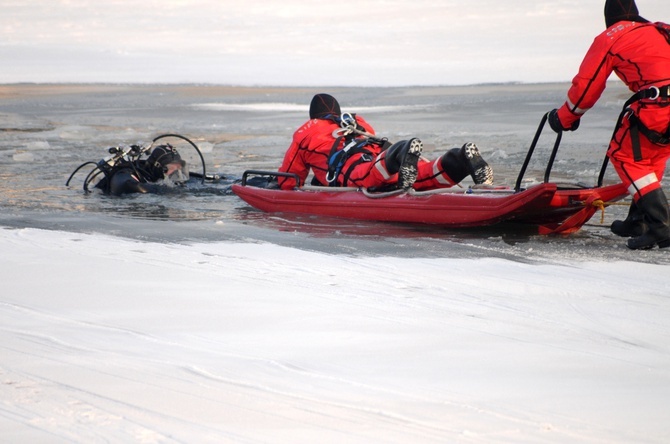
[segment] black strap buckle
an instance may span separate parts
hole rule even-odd
[[[665,85],[660,87],[652,86],[644,90],[640,91],[642,94],[642,98],[652,100],[656,100],[660,98],[670,98],[670,85]]]

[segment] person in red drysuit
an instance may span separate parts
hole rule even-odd
[[[481,156],[475,144],[469,142],[460,148],[451,149],[437,160],[429,161],[421,158],[423,143],[415,138],[391,144],[385,139],[378,138],[372,126],[361,116],[341,112],[339,103],[333,96],[326,94],[316,94],[310,104],[310,119],[294,132],[292,142],[285,155],[279,172],[296,174],[301,183],[297,184],[294,177],[278,177],[281,189],[289,190],[304,183],[309,173],[313,173],[312,185],[361,187],[380,190],[396,188],[422,190],[436,188],[451,187],[470,175],[476,184],[491,185],[493,178],[492,170]]]
[[[611,227],[612,232],[623,237],[631,237],[626,244],[630,249],[649,249],[657,245],[662,248],[670,246],[670,213],[667,200],[660,184],[670,152],[670,26],[661,22],[651,23],[640,16],[634,0],[606,0],[605,5],[605,17],[607,29],[595,38],[583,61],[568,93],[568,99],[562,107],[549,112],[548,119],[551,126],[556,132],[576,130],[583,114],[594,106],[605,88],[608,77],[613,72],[635,93],[624,107],[609,145],[608,156],[617,173],[634,198],[627,219],[614,222]]]

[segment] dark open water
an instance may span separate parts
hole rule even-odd
[[[608,207],[603,223],[598,213],[579,233],[566,237],[543,237],[521,227],[505,226],[463,230],[447,230],[434,227],[372,223],[305,216],[265,214],[252,209],[228,191],[228,185],[247,169],[277,169],[294,130],[307,119],[307,105],[315,92],[328,92],[338,97],[345,111],[358,112],[392,141],[413,136],[423,139],[427,157],[437,157],[447,149],[473,140],[495,170],[497,185],[513,185],[542,115],[562,102],[568,85],[485,85],[466,87],[409,88],[238,88],[206,86],[128,85],[0,85],[0,226],[13,228],[26,227],[105,234],[162,242],[221,241],[268,242],[331,253],[412,257],[501,257],[519,261],[628,260],[668,264],[669,251],[631,252],[607,228],[613,219],[625,216],[627,206]],[[226,177],[221,182],[197,184],[162,195],[141,195],[118,198],[83,192],[84,171],[74,177],[69,187],[64,186],[69,176],[83,162],[100,160],[112,145],[150,142],[156,136],[173,132],[191,138],[203,151],[208,171]],[[612,84],[596,108],[588,113],[578,132],[565,134],[551,178],[595,184],[615,118],[629,93],[620,86]],[[555,135],[547,126],[525,179],[541,181]],[[198,172],[200,167],[195,151],[177,139],[165,139],[175,144]],[[610,168],[605,181],[617,180]]]

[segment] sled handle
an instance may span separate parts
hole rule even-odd
[[[557,135],[547,167],[546,171],[545,169],[544,183],[548,183],[551,170],[553,166],[555,159],[562,137],[562,132],[557,133]]]
[[[523,164],[516,182],[515,189],[516,192],[520,191],[521,187],[521,183],[542,132],[543,129],[548,119],[548,113],[543,115],[524,162]],[[558,132],[556,138],[552,152],[545,171],[544,181],[546,184],[549,180],[550,173],[562,138],[562,132]]]
[[[298,175],[294,173],[289,173],[273,171],[253,170],[246,170],[243,174],[241,182],[241,186],[246,186],[248,176],[276,177],[284,177],[293,178],[296,182],[296,186],[300,186],[301,181]]]

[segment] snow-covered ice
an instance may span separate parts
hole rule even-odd
[[[171,244],[133,241],[104,236],[25,229],[0,230],[2,297],[0,303],[0,434],[5,442],[167,442],[405,443],[409,442],[518,443],[664,443],[670,434],[668,398],[670,394],[670,302],[667,292],[667,266],[626,262],[528,264],[498,259],[355,257],[311,252],[261,243],[215,243]]]

